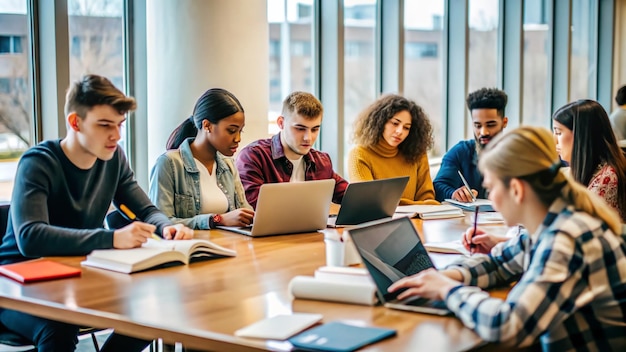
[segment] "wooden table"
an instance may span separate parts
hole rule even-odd
[[[166,343],[182,342],[187,348],[218,351],[290,350],[291,346],[288,342],[238,338],[233,335],[235,330],[269,316],[294,312],[312,312],[324,314],[324,322],[341,320],[364,325],[398,329],[398,336],[365,348],[370,351],[468,350],[481,344],[481,340],[457,319],[391,310],[385,308],[292,299],[288,291],[288,283],[295,275],[312,275],[316,268],[325,265],[325,250],[322,233],[253,238],[222,231],[197,231],[196,237],[209,238],[219,244],[237,250],[237,258],[219,259],[139,273],[130,275],[82,266],[82,277],[23,285],[6,278],[0,278],[0,307],[15,309],[35,315],[71,323],[103,328],[111,327],[120,333],[147,339],[163,338]],[[456,239],[467,226],[463,218],[442,220],[413,221],[424,239],[430,241],[446,241]],[[54,260],[78,267],[83,257],[59,257]]]

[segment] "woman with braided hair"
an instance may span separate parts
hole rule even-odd
[[[522,347],[540,343],[543,350],[626,350],[626,270],[626,246],[619,215],[596,195],[566,176],[560,168],[560,162],[551,133],[547,129],[536,127],[522,127],[498,136],[489,144],[479,162],[479,169],[484,175],[484,184],[489,191],[489,198],[509,226],[521,224],[529,231],[493,248],[489,254],[465,258],[441,271],[430,269],[400,280],[390,287],[390,292],[405,289],[397,298],[401,299],[415,295],[445,301],[449,309],[484,340]],[[517,282],[504,300],[492,297],[482,289]]]

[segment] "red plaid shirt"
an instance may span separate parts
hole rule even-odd
[[[286,156],[281,142],[279,133],[271,138],[259,140],[248,145],[239,152],[236,162],[236,166],[239,172],[249,204],[256,208],[256,204],[260,187],[264,183],[290,182],[293,166]],[[305,165],[305,180],[335,179],[336,183],[333,198],[334,203],[340,204],[348,184],[341,176],[334,172],[330,156],[326,153],[311,149],[303,158]]]

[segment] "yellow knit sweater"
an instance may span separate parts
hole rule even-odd
[[[410,176],[408,183],[402,195],[400,202],[401,205],[415,204],[440,204],[435,199],[433,183],[431,179],[427,155],[425,153],[415,164],[409,164],[406,160],[399,152],[398,148],[392,147],[382,139],[377,145],[370,147],[366,147],[358,145],[353,148],[349,153],[348,165],[349,169],[350,182],[355,182],[397,177],[404,176]]]

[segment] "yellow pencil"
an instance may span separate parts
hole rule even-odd
[[[134,221],[141,221],[137,217],[125,204],[121,204],[119,208],[122,212],[129,220]],[[156,240],[160,241],[162,238],[154,233],[152,233],[151,237]]]

